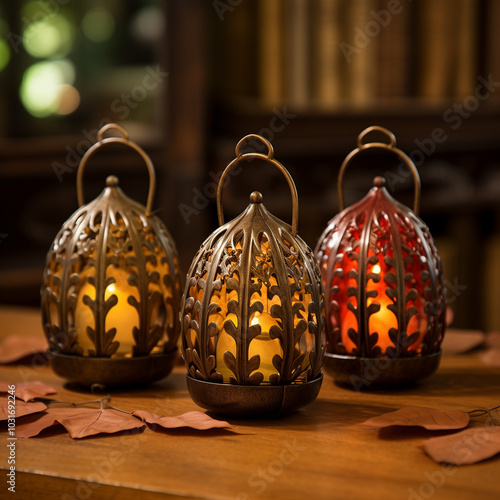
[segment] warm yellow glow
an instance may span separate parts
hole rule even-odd
[[[271,340],[269,334],[270,330],[273,325],[278,325],[275,319],[271,317],[271,315],[266,312],[261,313],[255,312],[250,322],[251,326],[257,325],[261,325],[261,332],[258,338],[261,340]]]
[[[120,343],[115,356],[124,356],[132,354],[132,347],[135,343],[132,332],[134,326],[139,326],[139,318],[137,310],[128,303],[128,297],[133,296],[138,300],[140,299],[136,288],[130,286],[127,282],[128,273],[124,270],[112,267],[108,267],[108,276],[112,276],[115,280],[115,283],[109,285],[105,292],[105,301],[113,295],[117,295],[118,303],[110,309],[106,317],[105,326],[106,331],[112,328],[116,328],[116,333],[113,340]],[[78,337],[78,342],[84,349],[84,354],[88,355],[88,349],[95,349],[94,345],[87,334],[87,327],[95,328],[95,322],[93,314],[90,308],[83,303],[83,299],[84,295],[88,295],[92,300],[95,300],[95,288],[87,282],[87,277],[85,273],[81,275],[85,280],[84,286],[82,287],[78,296],[75,314],[75,324]]]
[[[277,354],[282,357],[283,353],[279,339],[271,339],[269,333],[272,326],[277,324],[276,319],[272,318],[271,315],[265,312],[261,313],[256,312],[249,324],[254,325],[260,324],[261,328],[261,334],[251,341],[249,348],[249,359],[256,355],[260,355],[260,367],[255,371],[262,373],[264,377],[263,382],[268,382],[271,375],[279,373],[272,363],[273,357]]]
[[[225,383],[229,383],[231,377],[236,378],[232,371],[228,368],[224,362],[223,357],[225,352],[228,351],[235,355],[236,353],[236,343],[234,339],[224,331],[222,331],[217,341],[216,354],[217,363],[216,368],[217,372],[221,374]]]
[[[259,336],[250,343],[249,350],[249,359],[256,355],[260,355],[260,367],[254,372],[259,372],[263,374],[263,383],[269,383],[270,376],[274,374],[278,374],[278,370],[274,366],[272,362],[274,355],[279,354],[282,358],[283,354],[279,339],[269,339],[269,338],[262,340]]]
[[[226,365],[223,357],[225,352],[228,351],[237,359],[237,343],[231,336],[227,334],[224,328],[224,323],[229,320],[238,328],[239,318],[233,313],[228,313],[227,308],[227,304],[231,299],[238,300],[238,296],[236,291],[227,292],[225,284],[220,291],[214,291],[211,297],[211,302],[215,302],[219,305],[220,311],[216,313],[212,313],[209,318],[209,322],[216,322],[219,331],[216,348],[216,371],[221,374],[225,383],[229,382],[231,377],[236,377],[233,373]],[[272,318],[270,314],[264,311],[263,313],[256,312],[249,319],[249,326],[261,325],[261,332],[259,336],[252,340],[249,346],[248,359],[258,354],[260,357],[260,367],[254,372],[261,372],[264,376],[263,383],[269,383],[269,379],[270,375],[279,373],[272,364],[272,360],[275,354],[284,355],[279,340],[280,339],[271,339],[269,335],[270,328],[274,325],[277,325],[276,319]],[[270,307],[277,300],[267,302],[267,297],[263,302]],[[201,292],[196,292],[196,297],[199,301],[198,294]],[[260,300],[260,296],[255,295],[257,299]],[[267,291],[263,294],[267,296]]]
[[[225,321],[232,321],[235,326],[238,327],[238,318],[235,314],[227,312],[227,304],[229,300],[233,299],[237,300],[237,293],[235,290],[228,292],[225,284],[220,291],[214,290],[211,298],[211,302],[215,302],[219,305],[220,311],[210,314],[209,318],[209,322],[216,322],[219,332],[216,347],[216,371],[222,375],[225,383],[229,383],[231,377],[236,377],[226,365],[224,361],[224,353],[229,350],[236,358],[236,343],[234,339],[224,331],[224,325]],[[192,288],[195,297],[201,301],[203,294],[203,289],[195,292]]]
[[[380,274],[381,270],[381,268],[379,264],[375,264],[377,265],[373,266],[372,272],[376,274]]]

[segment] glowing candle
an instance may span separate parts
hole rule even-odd
[[[367,301],[367,307],[373,302],[377,302],[380,306],[380,310],[369,317],[369,330],[370,334],[377,332],[378,334],[378,340],[377,344],[381,349],[384,354],[388,346],[394,346],[394,345],[389,336],[389,331],[393,328],[397,330],[398,326],[397,319],[394,313],[387,307],[394,302],[383,292],[384,286],[379,291],[379,296],[375,298],[369,298]]]
[[[269,335],[270,328],[277,323],[268,313],[255,313],[250,322],[250,326],[257,325],[261,325],[261,332],[259,336],[252,340],[249,346],[248,359],[251,359],[255,355],[260,355],[260,366],[254,372],[261,372],[264,376],[263,382],[269,382],[270,375],[278,373],[272,362],[273,357],[276,353],[282,356],[282,350],[279,339],[271,339]],[[225,382],[229,382],[230,378],[235,376],[231,370],[226,365],[223,360],[224,352],[229,351],[236,357],[236,341],[222,329],[217,342],[217,365],[216,369],[223,377]],[[231,319],[237,327],[237,319],[235,315],[228,315],[226,319]]]
[[[381,353],[385,354],[388,347],[394,347],[394,342],[390,339],[389,334],[391,329],[399,330],[396,314],[387,307],[396,304],[386,293],[388,286],[384,279],[384,272],[379,264],[375,264],[369,271],[370,273],[381,276],[377,283],[373,279],[367,280],[366,292],[377,291],[377,297],[368,297],[366,303],[366,307],[369,307],[372,303],[376,303],[380,306],[380,310],[370,315],[368,322],[369,334],[378,333],[378,337],[377,346],[381,348]],[[342,342],[345,346],[348,353],[352,353],[355,345],[349,337],[348,333],[351,328],[355,331],[359,331],[360,326],[358,326],[355,314],[348,307],[343,307],[340,312],[341,332],[341,336]],[[424,314],[418,314],[411,317],[406,329],[409,335],[419,330],[421,335],[407,348],[410,350],[418,350],[420,347],[427,330],[428,323]],[[408,304],[418,308],[423,308],[423,302],[421,298],[417,303]],[[347,300],[356,305],[355,297],[349,297]],[[349,280],[348,285],[352,286],[356,285],[355,280]]]
[[[377,346],[381,348],[382,353],[386,352],[387,347],[394,345],[389,336],[389,332],[392,328],[398,330],[398,323],[396,315],[387,307],[394,303],[386,294],[387,285],[384,280],[384,273],[381,274],[381,268],[380,264],[376,264],[371,267],[371,274],[379,277],[377,282],[372,279],[368,280],[366,289],[368,293],[374,290],[378,293],[376,297],[368,297],[366,305],[368,307],[374,302],[380,305],[379,311],[370,315],[368,324],[370,334],[377,332],[378,336]]]
[[[265,312],[261,313],[256,312],[253,316],[250,322],[250,325],[260,325],[261,329],[260,335],[253,339],[249,347],[249,359],[255,355],[260,355],[260,366],[256,371],[262,373],[264,377],[263,382],[269,382],[270,375],[279,373],[272,363],[273,358],[275,354],[282,356],[282,350],[279,339],[271,339],[269,333],[272,326],[277,324],[276,320],[269,314]]]
[[[119,342],[119,347],[113,356],[132,356],[132,347],[135,343],[132,333],[133,327],[139,325],[138,311],[128,303],[128,297],[132,296],[139,300],[137,288],[130,286],[127,282],[128,273],[123,269],[110,266],[108,270],[108,275],[114,278],[115,282],[107,286],[104,296],[105,302],[113,295],[117,296],[118,303],[110,309],[106,316],[105,323],[105,330],[108,331],[112,328],[116,328],[116,332],[112,342]],[[89,337],[87,331],[88,326],[96,331],[95,317],[90,307],[83,302],[83,296],[88,295],[92,301],[96,298],[95,287],[88,282],[88,275],[83,273],[84,284],[79,292],[75,313],[75,326],[78,337],[78,342],[84,349],[86,355],[89,349],[96,350],[95,345]],[[105,314],[103,304],[96,304],[101,310],[101,314]]]

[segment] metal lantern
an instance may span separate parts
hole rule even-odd
[[[149,156],[137,145],[129,140],[126,131],[116,124],[108,124],[99,131],[96,142],[82,158],[77,175],[77,194],[80,208],[65,222],[48,252],[41,293],[43,327],[49,342],[49,358],[55,372],[69,381],[87,386],[95,384],[106,386],[150,382],[166,376],[171,370],[177,349],[177,341],[180,331],[178,316],[182,287],[177,253],[174,244],[163,223],[151,213],[155,186],[155,171]],[[127,197],[119,187],[116,176],[108,176],[105,188],[98,198],[84,206],[82,181],[85,164],[98,149],[109,144],[123,144],[137,151],[147,165],[150,181],[146,208]],[[113,128],[124,136],[104,138],[104,133]]]
[[[415,166],[409,157],[396,147],[396,139],[389,130],[374,125],[363,131],[358,138],[358,147],[345,158],[338,177],[339,214],[333,218],[320,238],[315,251],[321,269],[326,301],[326,329],[327,341],[325,367],[332,372],[338,382],[352,386],[356,389],[412,382],[429,375],[437,369],[441,355],[440,346],[445,330],[445,292],[441,262],[428,228],[418,216],[420,193],[420,180]],[[383,149],[396,154],[410,168],[414,183],[414,204],[413,211],[392,198],[384,186],[385,178],[375,177],[374,186],[362,200],[344,210],[342,184],[345,169],[352,159],[360,153],[373,148]],[[364,136],[375,130],[388,135],[389,143],[363,143]]]
[[[321,371],[324,351],[324,316],[321,276],[312,251],[297,234],[298,202],[296,187],[288,171],[274,158],[272,145],[260,135],[247,135],[236,145],[236,157],[227,167],[220,178],[217,195],[217,208],[220,227],[202,245],[190,267],[181,306],[183,357],[188,370],[187,381],[190,395],[198,405],[223,415],[248,417],[280,414],[310,403],[317,397],[322,381]],[[291,227],[267,211],[262,202],[264,197],[258,192],[251,193],[249,207],[232,222],[224,224],[222,204],[222,191],[227,175],[235,166],[248,159],[261,159],[277,167],[285,177],[291,190],[293,207]],[[269,153],[241,153],[242,144],[249,140],[263,142]]]

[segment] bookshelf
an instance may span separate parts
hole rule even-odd
[[[210,170],[217,171],[233,158],[235,141],[247,133],[262,133],[273,141],[276,156],[291,172],[297,184],[300,203],[299,233],[313,248],[326,223],[337,212],[336,177],[343,158],[355,147],[357,135],[366,127],[377,123],[395,132],[399,146],[416,162],[422,181],[421,217],[429,225],[443,257],[450,304],[455,314],[454,326],[489,329],[500,328],[500,318],[491,313],[491,304],[499,302],[498,283],[498,232],[500,209],[500,133],[500,42],[499,38],[500,2],[493,0],[424,0],[417,2],[369,0],[350,2],[339,0],[266,0],[240,3],[224,13],[224,19],[207,9],[207,20],[211,35],[211,88],[208,138]],[[355,165],[346,178],[347,202],[355,202],[366,193],[375,174],[387,174],[393,196],[411,206],[411,186],[407,177],[399,175],[393,158],[375,154]],[[289,215],[289,202],[272,172],[257,170],[259,181],[255,187],[249,174],[234,182],[233,196],[227,196],[228,214],[236,215],[244,206],[248,189],[265,188],[270,194],[264,201],[285,221]],[[286,124],[278,118],[286,114]]]
[[[410,100],[433,103],[452,98],[458,99],[474,95],[478,77],[498,73],[498,59],[496,49],[499,6],[495,0],[422,0],[415,2],[404,0],[357,0],[353,2],[342,0],[258,0],[248,2],[242,1],[221,19],[214,10],[208,14],[215,40],[214,87],[223,100],[230,98],[250,100],[268,108],[285,105],[303,111],[314,110],[336,112],[338,108],[362,109],[377,104],[389,105]]]

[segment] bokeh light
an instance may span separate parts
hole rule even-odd
[[[2,71],[7,65],[10,59],[11,54],[10,52],[10,48],[8,44],[5,40],[1,39],[0,40],[0,71]]]
[[[0,36],[3,37],[7,37],[10,31],[8,23],[3,18],[1,12],[0,13]]]
[[[61,57],[68,54],[71,51],[74,39],[74,28],[68,19],[60,14],[54,14],[28,25],[23,34],[23,44],[26,50],[31,56],[39,58],[56,57]]]
[[[80,103],[80,95],[77,89],[72,85],[68,84],[64,84],[59,87],[57,108],[56,112],[60,115],[66,115],[70,114],[75,111],[78,107]]]
[[[93,42],[100,43],[107,41],[113,34],[115,27],[115,21],[111,12],[107,9],[103,7],[97,7],[89,10],[84,16],[82,20],[82,31],[87,38]]]
[[[155,42],[161,38],[164,28],[164,16],[160,7],[156,6],[150,6],[142,9],[134,16],[132,23],[132,34],[138,39],[145,42]]]
[[[0,16],[0,72],[6,67],[10,60],[11,56],[11,48],[8,43],[6,39],[10,31],[9,26],[5,20]]]
[[[73,65],[70,61],[64,60],[57,60],[40,62],[32,65],[25,71],[20,88],[20,97],[23,104],[27,111],[32,115],[39,118],[45,117],[55,114],[69,114],[77,108],[79,103],[79,98],[78,91],[72,86],[75,78],[75,70]]]

